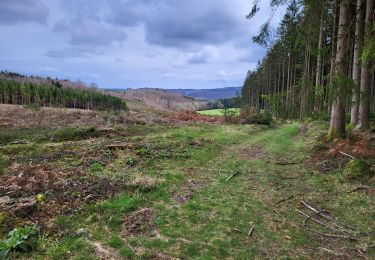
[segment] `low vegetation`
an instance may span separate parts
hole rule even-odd
[[[8,233],[8,238],[0,242],[0,256],[3,260],[9,258],[12,253],[13,255],[18,252],[22,252],[26,253],[31,251],[35,248],[37,241],[37,235],[39,231],[37,227],[33,226],[23,226],[25,227],[16,228]]]
[[[18,258],[55,259],[75,258],[79,259],[102,258],[106,259],[137,258],[243,258],[340,258],[373,257],[375,253],[372,247],[375,241],[373,214],[375,203],[373,195],[374,185],[367,179],[349,179],[345,177],[345,165],[350,163],[350,157],[334,152],[335,146],[319,143],[328,126],[326,122],[321,122],[262,125],[210,123],[177,124],[171,120],[169,124],[135,124],[131,126],[107,125],[107,128],[82,126],[76,128],[44,129],[46,138],[39,139],[33,134],[16,134],[26,142],[16,142],[12,139],[0,146],[0,153],[7,158],[4,174],[0,178],[0,227],[2,241],[10,241],[9,231],[23,229],[27,223],[37,222],[42,231],[29,235],[38,237],[31,252],[7,246],[9,256]],[[354,155],[372,165],[374,160]],[[339,222],[325,219],[326,214]],[[29,129],[29,133],[37,133],[37,129]],[[343,151],[351,153],[341,144]],[[314,213],[309,207],[322,213]],[[22,241],[29,241],[28,235]]]
[[[239,108],[230,108],[226,109],[222,108],[224,109],[220,109],[202,110],[196,112],[203,115],[216,116],[224,116],[226,115],[231,116],[235,116],[240,115],[241,109]]]

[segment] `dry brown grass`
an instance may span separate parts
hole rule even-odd
[[[35,127],[46,128],[44,127],[55,128],[64,127],[75,124],[79,124],[83,125],[92,124],[100,125],[104,123],[103,117],[97,112],[89,110],[62,108],[43,107],[39,109],[32,109],[17,105],[0,104],[0,127],[13,128],[30,128]]]

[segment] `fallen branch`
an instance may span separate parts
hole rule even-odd
[[[348,154],[341,151],[338,152],[341,154],[347,156],[354,160],[357,159],[353,156]]]
[[[320,249],[326,252],[335,256],[343,256],[343,254],[336,253],[336,252],[330,249],[324,248],[325,247],[320,247]]]
[[[239,174],[241,172],[237,171],[236,172],[229,176],[225,181],[226,182],[232,178],[233,177]]]
[[[280,176],[281,179],[291,180],[292,179],[298,179],[298,176],[294,176],[288,177]]]
[[[301,227],[309,231],[317,234],[323,236],[333,238],[338,238],[347,239],[351,240],[358,241],[358,238],[350,236],[340,235],[325,233],[320,232],[316,230],[308,228],[304,226]]]
[[[301,199],[300,203],[305,206],[305,207],[318,214],[325,219],[333,222],[338,223],[354,231],[358,231],[357,230],[356,228],[334,218],[328,215],[323,213],[325,211],[320,211],[307,204],[307,203],[302,200]]]
[[[274,163],[277,165],[288,165],[299,164],[303,162],[305,160],[303,159],[298,161],[292,162],[278,161]]]
[[[252,234],[255,227],[256,226],[252,226],[249,231],[248,233],[248,237],[251,237]]]
[[[10,145],[21,144],[26,144],[30,143],[26,140],[17,140],[9,143]]]
[[[361,251],[363,250],[357,249],[355,250],[366,260],[369,258]]]
[[[280,200],[275,203],[276,205],[281,203],[285,201],[287,201],[291,199],[296,196],[303,195],[305,194],[303,193],[299,193],[297,194],[293,194],[286,198]]]
[[[359,186],[347,192],[350,193],[355,192],[359,190],[367,190],[367,192],[371,193],[373,192],[373,188],[372,190],[369,186]]]
[[[313,221],[335,232],[339,232],[340,231],[336,229],[317,219],[312,216],[308,215],[302,211],[297,209],[295,210],[301,214],[306,217],[306,218],[303,225],[305,226],[306,222],[311,219]]]

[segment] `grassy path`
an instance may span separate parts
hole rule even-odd
[[[87,208],[84,212],[71,216],[63,216],[57,219],[55,227],[61,234],[59,239],[46,238],[41,240],[41,251],[36,258],[65,258],[70,257],[78,259],[112,258],[167,259],[177,258],[212,259],[292,259],[300,257],[309,259],[318,258],[344,258],[362,257],[364,247],[374,242],[374,198],[366,193],[350,193],[342,192],[351,189],[352,185],[340,183],[340,174],[336,171],[323,176],[304,163],[309,157],[312,142],[324,129],[318,124],[312,125],[306,136],[300,134],[298,123],[270,129],[250,126],[199,126],[171,129],[146,136],[144,142],[152,144],[152,149],[146,152],[141,164],[124,172],[114,166],[106,173],[118,176],[125,175],[134,181],[132,188],[120,194],[115,198]],[[302,198],[318,208],[325,209],[338,218],[369,234],[355,242],[345,239],[329,238],[315,235],[300,226],[303,219],[295,209],[301,209],[300,202]],[[309,228],[322,231],[319,226],[307,223]]]

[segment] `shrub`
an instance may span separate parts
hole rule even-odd
[[[0,242],[0,257],[7,260],[12,252],[30,252],[35,248],[39,231],[39,229],[35,226],[26,226],[17,228],[8,233],[8,238]]]
[[[244,123],[247,124],[257,124],[266,125],[270,125],[272,121],[272,115],[267,111],[261,111],[256,113],[248,115],[244,118]]]
[[[37,103],[33,103],[29,104],[24,106],[24,107],[32,110],[39,111],[41,109],[41,105]]]
[[[117,249],[122,247],[124,244],[123,240],[120,237],[116,236],[111,236],[113,237],[109,240],[108,245],[109,245],[114,248],[118,248]]]
[[[132,166],[136,164],[136,159],[132,157],[128,157],[125,159],[125,163],[130,166]]]
[[[98,134],[97,130],[95,126],[86,126],[84,127],[73,127],[65,128],[57,130],[53,133],[51,137],[53,140],[60,141],[78,140],[96,137]]]
[[[363,160],[356,159],[352,159],[345,167],[344,170],[343,175],[346,180],[366,180],[370,178],[371,176],[371,169],[370,171],[371,166],[369,163]]]
[[[104,168],[102,164],[98,162],[96,162],[89,166],[90,171],[96,173],[104,171]]]
[[[9,157],[0,153],[0,174],[1,176],[4,172],[4,169],[8,166],[10,161]]]

